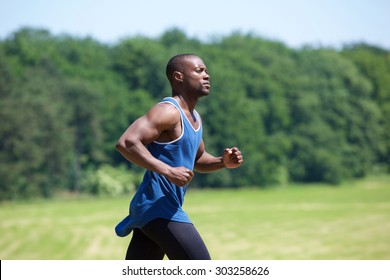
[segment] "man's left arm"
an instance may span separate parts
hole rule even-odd
[[[195,171],[202,173],[207,173],[219,170],[223,168],[227,168],[231,169],[239,167],[243,162],[243,157],[240,150],[236,147],[230,148],[225,149],[222,156],[216,157],[208,153],[205,149],[204,143],[202,139],[197,155],[195,165]]]

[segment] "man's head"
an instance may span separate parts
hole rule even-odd
[[[180,54],[171,58],[168,62],[166,68],[166,75],[171,85],[174,92],[179,93],[189,93],[195,92],[201,95],[208,95],[210,87],[210,76],[208,75],[206,66],[201,58],[193,54]]]
[[[173,79],[173,75],[175,71],[183,72],[184,60],[185,60],[190,57],[196,57],[196,55],[192,54],[180,54],[173,56],[168,62],[166,68],[166,75],[169,81],[170,81]]]

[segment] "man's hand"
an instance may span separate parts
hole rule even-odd
[[[193,176],[194,176],[194,172],[191,170],[183,166],[179,167],[173,167],[169,169],[169,173],[165,175],[166,178],[177,186],[182,187],[187,185],[191,181]]]
[[[227,148],[224,150],[223,159],[223,163],[225,167],[231,169],[239,167],[243,162],[243,157],[240,150],[236,147],[232,147],[234,148]]]

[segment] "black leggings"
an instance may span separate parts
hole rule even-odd
[[[202,239],[193,224],[169,221],[169,220],[159,218],[150,222],[141,229],[134,229],[132,238],[126,253],[126,260],[163,260],[165,253],[170,260],[209,260],[211,259],[208,251]]]

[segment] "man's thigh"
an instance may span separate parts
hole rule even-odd
[[[156,219],[149,223],[144,227],[142,228],[142,232],[160,246],[168,257],[170,260],[207,260],[211,259],[208,250],[201,237],[193,224],[169,221],[165,219]]]
[[[165,254],[158,244],[157,244],[143,233],[140,229],[134,229],[132,238],[128,247],[126,254],[126,260],[162,260]]]

